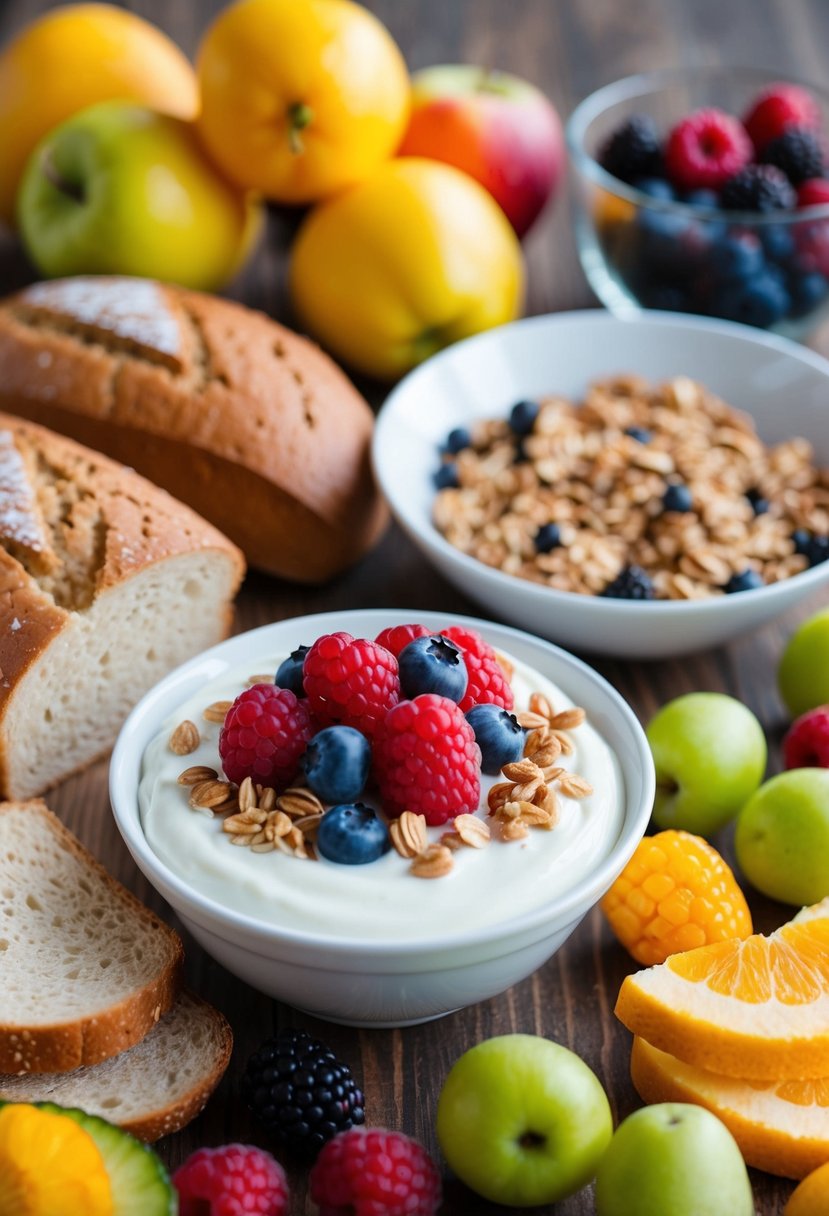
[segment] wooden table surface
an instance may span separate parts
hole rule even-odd
[[[615,995],[631,963],[595,911],[554,958],[532,977],[500,997],[432,1023],[402,1030],[358,1031],[317,1022],[254,992],[213,962],[188,940],[188,982],[224,1010],[235,1030],[236,1046],[230,1071],[203,1116],[183,1132],[158,1145],[164,1160],[173,1168],[197,1146],[239,1140],[268,1144],[268,1138],[252,1125],[238,1097],[238,1078],[251,1051],[279,1025],[302,1025],[324,1037],[351,1065],[366,1090],[368,1122],[416,1135],[435,1151],[434,1116],[439,1087],[450,1065],[465,1049],[492,1035],[520,1031],[546,1035],[574,1049],[595,1069],[608,1091],[615,1118],[621,1119],[639,1104],[628,1077],[630,1036],[612,1017]],[[634,0],[370,0],[369,6],[388,24],[414,68],[437,62],[465,61],[516,71],[544,88],[564,115],[591,89],[630,72],[667,65],[722,62],[764,64],[780,75],[822,80],[829,57],[829,6],[822,0]],[[251,574],[238,602],[237,629],[322,610],[372,606],[480,612],[434,573],[400,533],[392,530],[374,553],[349,574],[322,589],[305,589]],[[644,722],[667,699],[690,690],[720,690],[738,697],[758,713],[772,741],[772,769],[786,716],[775,692],[774,673],[783,640],[799,617],[792,616],[727,648],[673,662],[595,662],[595,666],[627,697]],[[107,766],[103,762],[52,793],[50,804],[119,878],[167,918],[171,914],[134,867],[112,822],[106,791]],[[592,299],[577,263],[566,200],[560,200],[537,226],[526,246],[530,270],[529,312],[588,306]],[[284,252],[295,225],[294,217],[272,215],[267,243],[231,294],[290,322],[284,299]],[[190,53],[220,0],[136,0],[128,6],[162,26]],[[484,1202],[448,1179],[443,1211],[450,1216],[492,1216],[506,1210]],[[792,1185],[755,1172],[753,1178],[758,1216],[778,1216]],[[51,4],[38,0],[4,0],[0,7],[0,41]],[[32,277],[17,249],[0,241],[0,287],[7,291]],[[556,1216],[586,1216],[594,1210],[589,1189],[555,1207]],[[786,909],[753,900],[758,926],[766,931],[788,917]],[[312,1211],[305,1199],[304,1171],[295,1171],[293,1216]],[[814,344],[829,353],[826,328]],[[364,385],[378,405],[383,390]],[[800,613],[801,618],[821,605],[814,599]],[[729,853],[728,835],[719,844]]]

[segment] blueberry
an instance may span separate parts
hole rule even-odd
[[[637,426],[631,426],[625,429],[625,434],[640,443],[645,444],[649,443],[652,438],[651,432],[645,428]]]
[[[662,499],[664,511],[686,513],[693,510],[693,498],[689,487],[683,484],[673,483],[667,486]]]
[[[721,290],[715,300],[716,316],[761,328],[766,328],[774,324],[787,314],[790,308],[791,300],[780,271],[775,267],[769,266],[747,281],[728,284]]]
[[[504,765],[518,761],[522,757],[525,739],[525,732],[519,724],[515,715],[494,704],[479,704],[471,708],[465,716],[473,730],[482,755],[482,772],[492,775],[498,774]]]
[[[509,417],[509,424],[512,430],[516,435],[523,436],[530,434],[533,430],[540,408],[537,402],[529,400],[521,400],[512,407]]]
[[[806,315],[823,302],[829,294],[829,282],[824,275],[815,271],[791,275],[788,281],[788,285],[791,295],[792,303],[789,315],[793,317],[801,317]]]
[[[689,311],[690,303],[686,290],[677,284],[654,282],[645,285],[640,292],[641,303],[647,308],[673,312],[684,312]]]
[[[649,197],[660,200],[669,201],[674,200],[676,196],[674,189],[666,179],[654,177],[636,179],[632,184],[635,188]]]
[[[655,589],[649,576],[642,568],[636,565],[631,565],[623,568],[619,575],[607,585],[601,593],[601,597],[634,600],[651,600],[655,598]]]
[[[323,729],[312,738],[300,763],[310,788],[324,803],[346,803],[355,800],[363,790],[367,781],[371,762],[371,747],[366,737],[353,727],[338,725]]]
[[[770,506],[768,499],[764,497],[759,489],[755,488],[751,488],[746,493],[746,497],[752,507],[755,516],[762,515],[768,513]]]
[[[451,454],[456,454],[472,445],[472,439],[470,431],[466,428],[462,427],[458,427],[449,432],[445,444],[445,451]]]
[[[350,865],[360,865],[375,861],[389,850],[391,843],[387,827],[372,809],[361,802],[334,806],[321,817],[316,838],[316,846],[319,853],[330,861]]]
[[[712,250],[712,263],[719,277],[726,280],[747,280],[758,274],[763,267],[765,261],[762,247],[757,237],[752,233],[733,233],[716,243]]]
[[[535,548],[537,553],[548,553],[557,547],[561,544],[561,539],[560,530],[557,524],[553,523],[547,523],[539,528],[535,536],[534,541]]]
[[[682,201],[690,206],[703,209],[714,210],[718,209],[719,197],[715,191],[703,188],[690,191],[684,195]]]
[[[456,488],[460,485],[457,467],[454,462],[444,462],[435,473],[433,479],[436,488],[440,490],[448,488]]]
[[[740,573],[731,576],[724,588],[726,594],[730,594],[747,591],[763,587],[765,584],[760,575],[754,570],[747,568]]]
[[[659,210],[642,209],[637,216],[637,224],[641,238],[641,246],[640,253],[644,263],[664,275],[667,271],[683,269],[687,261],[683,240],[689,229],[689,224],[682,216]]]
[[[821,535],[814,535],[804,529],[798,529],[791,536],[795,546],[796,552],[806,557],[811,568],[829,559],[829,536]]]
[[[400,683],[404,696],[411,698],[426,693],[434,693],[460,703],[464,695],[468,681],[468,673],[460,648],[443,635],[430,635],[415,639],[404,648],[398,657]]]
[[[760,239],[766,255],[771,261],[779,263],[788,261],[792,256],[795,250],[795,241],[789,226],[780,224],[773,224],[759,228]]]
[[[277,670],[274,682],[277,687],[289,689],[300,699],[306,696],[303,685],[303,667],[305,657],[310,649],[310,646],[300,645],[280,665]]]

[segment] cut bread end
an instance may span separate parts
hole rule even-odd
[[[167,672],[227,635],[230,623],[230,606],[240,574],[234,554],[216,549],[170,556],[101,591],[85,610],[70,612],[64,626],[20,677],[0,723],[0,787],[9,798],[31,798],[106,752],[113,744],[117,730],[137,700]]]
[[[183,954],[180,937],[107,873],[40,800],[0,804],[0,972],[0,1074],[64,1072],[103,1061],[139,1043],[176,1001]]]
[[[202,999],[185,992],[170,1012],[165,1015],[142,1042],[114,1058],[92,1067],[84,1067],[69,1073],[19,1076],[0,1076],[0,1100],[14,1102],[52,1102],[104,1118],[148,1143],[181,1129],[201,1112],[226,1070],[232,1050],[232,1032],[224,1016]]]

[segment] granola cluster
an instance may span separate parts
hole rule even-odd
[[[409,872],[416,877],[429,879],[446,876],[454,869],[453,853],[461,848],[484,849],[494,838],[506,843],[526,839],[530,828],[553,830],[560,818],[559,794],[577,800],[594,792],[588,781],[555,762],[563,755],[571,755],[575,749],[569,733],[585,722],[585,710],[576,706],[557,712],[543,693],[532,693],[527,710],[516,717],[526,733],[522,759],[502,768],[503,781],[491,787],[487,801],[488,815],[496,824],[495,836],[488,822],[474,814],[459,814],[437,840],[430,840],[425,816],[407,810],[389,823],[390,842],[397,854],[410,861]],[[223,817],[222,828],[233,845],[250,848],[253,853],[283,852],[301,860],[316,860],[315,838],[326,807],[310,789],[296,784],[280,794],[247,778],[238,785],[221,777],[214,767],[191,764],[176,779],[187,796],[190,808],[208,818]],[[202,741],[200,731],[194,722],[185,719],[174,728],[168,740],[168,748],[179,757],[193,753]],[[204,721],[222,724],[232,702],[214,702],[203,711]],[[264,682],[271,677],[251,677],[248,684]]]
[[[590,595],[615,594],[614,585],[637,570],[640,584],[634,598],[701,599],[789,578],[829,555],[829,470],[815,468],[811,444],[797,437],[770,448],[758,438],[752,420],[685,376],[656,387],[633,375],[594,383],[580,405],[556,396],[541,401],[530,432],[518,435],[507,420],[483,420],[471,430],[468,445],[443,459],[454,466],[451,477],[444,476],[432,510],[435,524],[452,545],[494,568],[556,589]]]

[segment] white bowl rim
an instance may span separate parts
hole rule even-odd
[[[144,695],[125,720],[113,750],[109,771],[109,794],[116,825],[134,857],[141,857],[146,876],[156,873],[183,903],[260,941],[277,941],[298,946],[333,949],[344,955],[407,956],[491,943],[558,921],[582,906],[589,910],[612,882],[641,838],[649,822],[655,789],[654,765],[645,733],[631,707],[609,682],[585,662],[551,642],[514,627],[454,613],[418,609],[340,609],[274,622],[224,640],[173,670]],[[145,837],[137,807],[137,781],[129,774],[142,759],[134,755],[133,730],[148,716],[172,682],[183,680],[207,659],[218,656],[241,638],[255,639],[292,621],[302,629],[330,625],[342,628],[347,617],[358,613],[382,626],[392,617],[402,621],[440,616],[441,622],[494,631],[507,639],[526,640],[550,653],[555,661],[578,672],[592,682],[625,724],[636,745],[635,756],[617,757],[622,771],[626,802],[623,824],[610,852],[586,876],[566,892],[531,911],[494,926],[392,943],[356,938],[335,938],[282,927],[234,910],[195,890],[158,857]],[[627,803],[627,774],[635,765],[641,769],[644,796],[634,812]]]
[[[655,310],[633,317],[617,317],[600,308],[541,314],[523,318],[483,332],[451,345],[410,371],[389,393],[378,414],[372,445],[372,462],[376,479],[397,520],[434,552],[471,574],[489,580],[503,590],[522,594],[551,609],[556,603],[572,605],[578,600],[590,605],[590,610],[639,617],[643,610],[650,616],[691,614],[700,615],[722,613],[730,597],[714,597],[696,600],[628,600],[569,592],[530,581],[489,566],[449,544],[429,518],[426,524],[399,493],[393,480],[386,477],[380,455],[387,431],[394,425],[392,414],[396,401],[426,369],[440,363],[451,363],[457,351],[471,349],[520,329],[553,327],[579,319],[587,326],[651,326],[695,330],[743,340],[750,345],[773,349],[813,368],[825,377],[829,394],[829,359],[788,339],[735,322],[702,318]],[[829,574],[829,563],[822,563],[783,580],[738,593],[740,603],[754,602],[762,595],[767,602],[775,596],[784,597],[794,584],[806,595],[811,588],[819,586]]]

